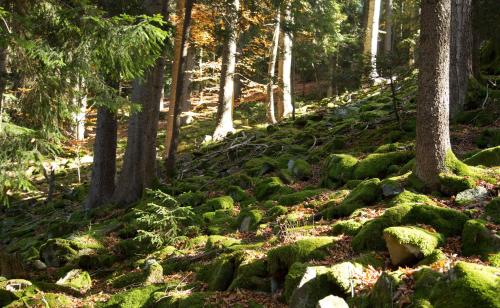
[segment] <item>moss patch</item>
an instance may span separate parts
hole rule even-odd
[[[347,182],[349,180],[353,177],[354,168],[358,162],[356,158],[352,156],[344,154],[332,154],[330,157],[326,166],[327,172],[327,176],[330,180],[337,181],[341,183]]]
[[[354,171],[354,177],[357,179],[380,178],[384,178],[388,174],[388,170],[390,166],[397,165],[402,165],[406,163],[413,158],[414,154],[411,152],[391,152],[387,153],[376,153],[368,155],[365,159],[361,160],[357,165]]]
[[[462,254],[466,256],[476,255],[485,256],[491,254],[500,252],[500,240],[498,236],[495,231],[488,229],[486,221],[476,219],[474,220],[468,220],[465,224],[463,229],[462,238]]]
[[[347,216],[353,213],[357,209],[368,206],[375,202],[381,198],[381,191],[380,180],[375,178],[375,179],[366,180],[361,183],[344,199],[340,205],[331,207],[326,210],[325,216],[328,218]]]
[[[496,147],[485,149],[464,160],[464,162],[468,164],[473,166],[477,166],[480,165],[489,167],[500,166],[500,146],[496,146]]]

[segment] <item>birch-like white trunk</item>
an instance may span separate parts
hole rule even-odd
[[[268,72],[268,76],[269,80],[267,86],[267,118],[268,122],[272,124],[276,123],[275,110],[274,87],[275,70],[277,57],[280,38],[280,10],[278,10],[275,25],[275,29],[273,35],[272,42],[269,54]]]
[[[293,111],[292,98],[291,72],[292,62],[293,34],[289,28],[293,21],[291,9],[291,3],[287,2],[284,12],[282,16],[280,40],[282,45],[282,51],[280,54],[280,58],[278,66],[279,76],[279,83],[280,87],[278,103],[278,120],[285,118],[291,115]]]
[[[376,61],[378,45],[379,24],[381,0],[368,0],[367,21],[365,32],[365,37],[363,46],[363,50],[364,54],[369,60],[369,76],[368,76],[370,80],[375,80],[378,76],[376,65]]]

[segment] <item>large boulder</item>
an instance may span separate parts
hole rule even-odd
[[[332,154],[329,159],[326,166],[327,172],[327,178],[335,182],[344,183],[353,178],[353,172],[356,165],[359,161],[354,157],[349,155],[343,154]]]
[[[391,260],[394,265],[405,265],[424,258],[432,253],[437,246],[441,244],[444,240],[443,236],[438,233],[428,231],[418,227],[408,226],[406,227],[391,227],[384,230],[384,239],[388,248]]]
[[[78,246],[72,241],[60,238],[48,240],[45,244],[40,247],[40,258],[47,266],[52,267],[60,267],[65,265],[72,260],[78,255]]]
[[[358,163],[355,168],[353,174],[355,179],[383,178],[388,175],[391,166],[402,165],[406,163],[414,157],[414,153],[410,152],[403,151],[401,152],[375,153],[369,155]]]
[[[472,220],[468,220],[464,226],[462,237],[462,254],[466,256],[477,255],[485,257],[491,254],[500,253],[500,234],[496,231],[489,228],[486,221],[478,219],[474,219]]]
[[[464,160],[464,162],[470,165],[474,166],[481,165],[489,167],[498,166],[500,166],[500,146],[495,146],[497,147],[490,148],[483,150],[468,158]]]

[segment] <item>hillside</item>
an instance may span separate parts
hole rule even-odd
[[[110,205],[87,213],[81,208],[89,185],[76,183],[75,168],[59,173],[56,181],[65,185],[50,203],[26,200],[2,211],[0,229],[0,273],[9,279],[0,277],[0,306],[13,307],[294,307],[316,307],[319,300],[331,295],[320,307],[341,307],[344,300],[353,307],[500,307],[500,200],[498,196],[500,175],[500,111],[495,102],[461,114],[451,128],[453,152],[465,163],[450,160],[455,175],[442,174],[440,191],[424,191],[418,179],[413,175],[415,131],[415,80],[413,76],[399,82],[395,98],[385,84],[318,101],[298,102],[297,116],[274,125],[265,125],[265,109],[261,103],[244,103],[235,108],[237,132],[220,143],[202,141],[214,125],[212,109],[198,109],[193,123],[182,128],[178,179],[171,183],[159,183],[139,202],[126,209]],[[75,159],[71,157],[67,165],[72,166]]]

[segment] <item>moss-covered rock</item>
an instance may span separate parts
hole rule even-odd
[[[435,249],[434,251],[419,262],[418,261],[417,266],[431,265],[431,264],[444,260],[448,259],[447,258],[443,251],[439,249]]]
[[[206,242],[205,249],[209,250],[214,249],[226,249],[233,245],[241,244],[241,240],[225,236],[216,235],[212,235],[210,236],[209,236]]]
[[[204,205],[204,207],[206,207],[212,211],[221,210],[230,210],[234,208],[234,200],[230,197],[232,196],[220,196],[222,197],[218,197],[207,200],[207,201]]]
[[[468,220],[465,224],[463,229],[462,238],[462,254],[466,256],[476,255],[485,256],[496,253],[500,252],[500,238],[499,234],[495,231],[491,230],[487,227],[487,222],[479,219],[472,220]]]
[[[234,229],[235,225],[235,219],[230,211],[224,210],[218,210],[214,212],[208,212],[203,214],[202,218],[205,225],[209,234],[216,235],[225,234],[223,233],[229,232]]]
[[[403,227],[390,227],[384,230],[384,238],[389,251],[392,263],[396,265],[410,264],[416,260],[421,259],[430,255],[436,247],[444,242],[444,237],[437,233],[428,231],[419,227],[409,226]]]
[[[500,292],[500,269],[471,263],[459,262],[445,275],[434,272],[430,270],[422,270],[416,274],[416,286],[413,301],[428,303],[426,307],[451,307],[456,308],[479,307],[500,307],[500,299],[498,295]]]
[[[383,272],[381,276],[378,279],[370,293],[368,300],[369,300],[369,307],[377,308],[381,308],[392,307],[395,305],[394,300],[394,296],[397,291],[399,286],[403,283],[404,273],[403,271],[395,271],[393,272]]]
[[[261,157],[253,158],[247,161],[244,165],[244,169],[252,176],[261,176],[274,170],[279,169],[279,165],[277,161],[272,158],[265,156]]]
[[[152,295],[156,292],[164,290],[166,286],[156,285],[144,286],[146,287],[135,288],[127,291],[114,294],[107,302],[103,303],[97,304],[97,307],[122,308],[137,308],[146,307],[150,304],[152,304]]]
[[[255,190],[255,196],[258,200],[262,200],[267,197],[280,191],[284,186],[283,182],[277,177],[269,177],[271,178],[266,178],[262,180],[256,185]]]
[[[269,209],[269,210],[267,213],[267,215],[271,218],[275,218],[279,216],[287,214],[288,210],[288,208],[280,205],[276,205]]]
[[[302,159],[298,159],[294,160],[290,160],[288,163],[288,169],[291,174],[291,175],[300,180],[306,180],[311,177],[312,173],[312,169],[310,164],[306,161]]]
[[[357,179],[380,178],[384,178],[388,174],[388,170],[390,166],[395,165],[401,165],[406,163],[413,158],[414,154],[411,152],[391,152],[387,153],[377,153],[371,154],[359,162],[355,168],[353,175]]]
[[[87,292],[92,286],[92,281],[90,276],[88,272],[79,269],[75,269],[68,272],[65,276],[58,280],[56,284],[68,287],[81,293]]]
[[[355,157],[349,155],[343,154],[332,154],[329,158],[326,166],[327,172],[327,177],[332,180],[337,181],[341,183],[344,183],[351,179],[352,179],[355,166],[357,165],[358,161]]]
[[[309,190],[305,189],[307,190],[303,190],[288,194],[280,196],[277,199],[278,203],[285,206],[289,206],[298,204],[303,202],[307,200],[308,199],[320,194],[326,190],[320,189],[313,189]]]
[[[332,235],[338,235],[343,234],[353,236],[357,234],[361,228],[363,224],[363,223],[354,219],[350,219],[348,220],[343,220],[335,222],[332,226]]]
[[[366,180],[361,183],[344,199],[340,205],[336,206],[330,207],[326,210],[325,215],[328,218],[348,216],[354,212],[357,209],[368,206],[375,202],[381,198],[381,188],[379,179],[375,178],[375,179]]]
[[[304,262],[315,259],[322,259],[328,255],[328,248],[332,247],[335,242],[335,238],[331,237],[315,237],[311,238],[303,239],[291,244],[272,249],[268,253],[268,264],[269,272],[276,277],[283,278],[286,274],[294,262]]]
[[[493,222],[497,224],[500,224],[500,197],[497,197],[493,199],[486,205],[484,214],[486,219]]]
[[[227,290],[231,283],[233,279],[236,270],[241,262],[241,254],[238,252],[234,253],[228,254],[223,254],[218,257],[213,261],[202,268],[197,274],[197,278],[207,283],[209,291],[222,291]]]
[[[249,210],[244,210],[240,212],[239,217],[238,215],[237,223],[241,232],[255,231],[262,220],[264,215],[263,211],[262,211],[258,209],[247,209]]]
[[[177,200],[181,206],[188,206],[195,207],[200,205],[204,203],[206,199],[206,196],[204,192],[198,191],[190,191],[182,193],[178,197],[177,195]]]
[[[453,174],[443,173],[439,175],[440,185],[440,191],[447,195],[454,195],[458,193],[475,187],[476,185],[475,180],[467,176],[460,176]]]
[[[173,292],[166,294],[163,292],[158,292],[153,294],[154,302],[154,307],[165,308],[197,308],[214,307],[217,305],[211,305],[207,303],[207,298],[214,294],[211,292]]]
[[[232,290],[240,288],[243,289],[247,289],[265,292],[271,292],[271,282],[268,277],[267,264],[267,259],[261,259],[245,258],[239,265],[234,276],[234,279],[230,285],[228,289]]]
[[[227,190],[228,195],[231,196],[234,201],[240,202],[248,198],[249,198],[249,196],[245,190],[238,186],[230,186]]]
[[[500,166],[500,146],[496,146],[496,147],[485,149],[475,154],[471,157],[464,160],[464,162],[470,165],[475,166],[481,165],[484,166],[491,167],[496,166]]]
[[[58,267],[66,265],[69,261],[73,260],[77,255],[78,246],[73,242],[69,240],[58,238],[54,239],[50,239],[44,244],[40,248],[40,259],[48,266],[54,267]]]
[[[58,293],[44,293],[40,292],[35,294],[31,296],[25,296],[11,303],[4,307],[13,308],[36,307],[66,308],[70,308],[75,306],[74,301],[68,296],[64,294]]]

